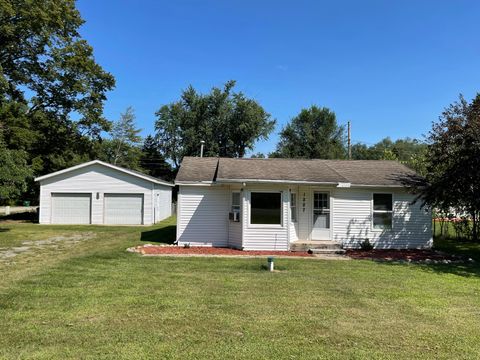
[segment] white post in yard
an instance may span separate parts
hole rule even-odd
[[[275,271],[274,270],[274,257],[268,257],[268,270],[271,272]]]
[[[6,206],[5,209],[5,215],[10,215],[10,206]]]
[[[200,152],[200,157],[203,157],[203,152],[205,141],[203,140],[200,141],[201,145]]]

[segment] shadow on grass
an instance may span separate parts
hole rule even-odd
[[[174,244],[176,237],[176,225],[171,225],[163,227],[156,229],[142,232],[140,240],[146,242],[153,243],[157,243]]]
[[[36,212],[23,212],[21,213],[15,213],[7,215],[1,215],[0,217],[0,221],[9,221],[7,220],[14,221],[25,222],[38,223],[38,213]]]
[[[435,237],[433,249],[438,250],[443,252],[473,259],[480,262],[480,243],[476,243],[472,241],[458,240],[453,238],[443,237]]]
[[[0,228],[0,232],[6,232],[11,230],[8,228]]]
[[[417,264],[412,264],[408,266],[414,266],[421,270],[441,274],[451,274],[464,277],[480,277],[480,265],[478,262],[472,263],[464,262],[466,263],[434,264],[427,264],[423,263]],[[384,262],[381,264],[385,264],[393,266],[406,266],[398,262]]]

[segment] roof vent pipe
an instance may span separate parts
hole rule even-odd
[[[201,143],[200,152],[200,157],[203,157],[203,151],[205,142],[206,141],[202,140],[199,142]]]

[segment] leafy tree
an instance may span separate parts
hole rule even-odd
[[[102,142],[102,152],[101,156],[104,160],[113,164],[133,169],[139,169],[140,165],[139,163],[141,155],[140,145],[142,138],[138,135],[141,131],[141,129],[137,129],[135,123],[135,115],[132,107],[128,107],[125,112],[120,115],[120,119],[113,123],[112,129],[109,133],[111,139],[107,139]]]
[[[140,161],[141,167],[147,171],[151,176],[157,177],[168,181],[173,180],[174,175],[171,166],[165,160],[160,149],[158,142],[153,136],[149,135],[145,138],[141,151],[141,156]]]
[[[311,106],[309,109],[302,109],[300,113],[292,119],[290,123],[283,128],[280,134],[280,140],[274,153],[269,156],[275,157],[296,158],[342,159],[346,156],[344,127],[337,124],[336,116],[334,112],[324,107]]]
[[[25,151],[19,150],[10,150],[6,148],[0,128],[0,203],[6,204],[17,198],[21,193],[26,191],[27,187],[27,179],[33,176],[31,169],[27,164],[26,158],[27,158]]]
[[[6,99],[27,104],[29,114],[39,110],[55,114],[56,120],[69,123],[68,115],[74,111],[81,115],[77,123],[79,131],[98,136],[102,130],[108,129],[109,124],[102,114],[105,93],[114,86],[114,78],[104,71],[94,60],[92,47],[80,37],[78,29],[84,22],[75,6],[75,0],[28,1],[24,0],[5,0],[0,3],[0,65],[2,70],[0,74],[1,92]],[[25,87],[33,95],[26,99],[24,91]]]
[[[265,154],[261,153],[262,152],[258,152],[253,154],[249,157],[254,158],[266,158]]]
[[[253,149],[254,143],[259,139],[266,139],[273,129],[275,122],[267,112],[255,100],[247,98],[242,92],[232,92],[236,81],[228,81],[222,89],[214,87],[208,94],[200,94],[191,86],[182,92],[180,100],[170,104],[162,106],[156,113],[156,136],[159,142],[162,154],[177,168],[183,156],[199,155],[200,141],[205,141],[204,156],[243,157],[247,149]]]
[[[6,149],[27,152],[26,161],[36,176],[61,169],[96,157],[97,143],[102,131],[109,130],[111,124],[103,116],[103,104],[106,98],[106,93],[114,87],[114,80],[112,75],[106,72],[94,61],[93,50],[77,31],[83,22],[73,0],[28,1],[24,0],[2,0],[0,5],[0,124],[3,129]],[[37,187],[28,179],[29,184],[27,197],[34,197]]]
[[[478,222],[480,213],[480,93],[470,104],[461,95],[459,100],[448,107],[442,114],[438,122],[434,123],[427,139],[428,143],[425,161],[425,178],[414,176],[403,180],[411,189],[418,193],[422,204],[441,209],[453,208],[463,210],[469,213],[472,221],[472,238],[477,242],[479,238]]]
[[[406,138],[393,141],[388,137],[369,147],[363,143],[352,144],[352,158],[355,160],[396,160],[401,162],[414,169],[420,174],[424,174],[424,166],[423,166],[427,144],[416,139]]]

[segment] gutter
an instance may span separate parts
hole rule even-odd
[[[353,184],[346,182],[324,182],[304,181],[282,180],[275,180],[253,179],[225,179],[221,178],[216,181],[176,181],[174,185],[202,186],[210,186],[241,183],[242,184],[254,183],[261,184],[284,184],[301,185],[324,186],[330,186],[340,188],[406,188],[402,185],[387,185],[377,184],[373,185],[369,184]]]

